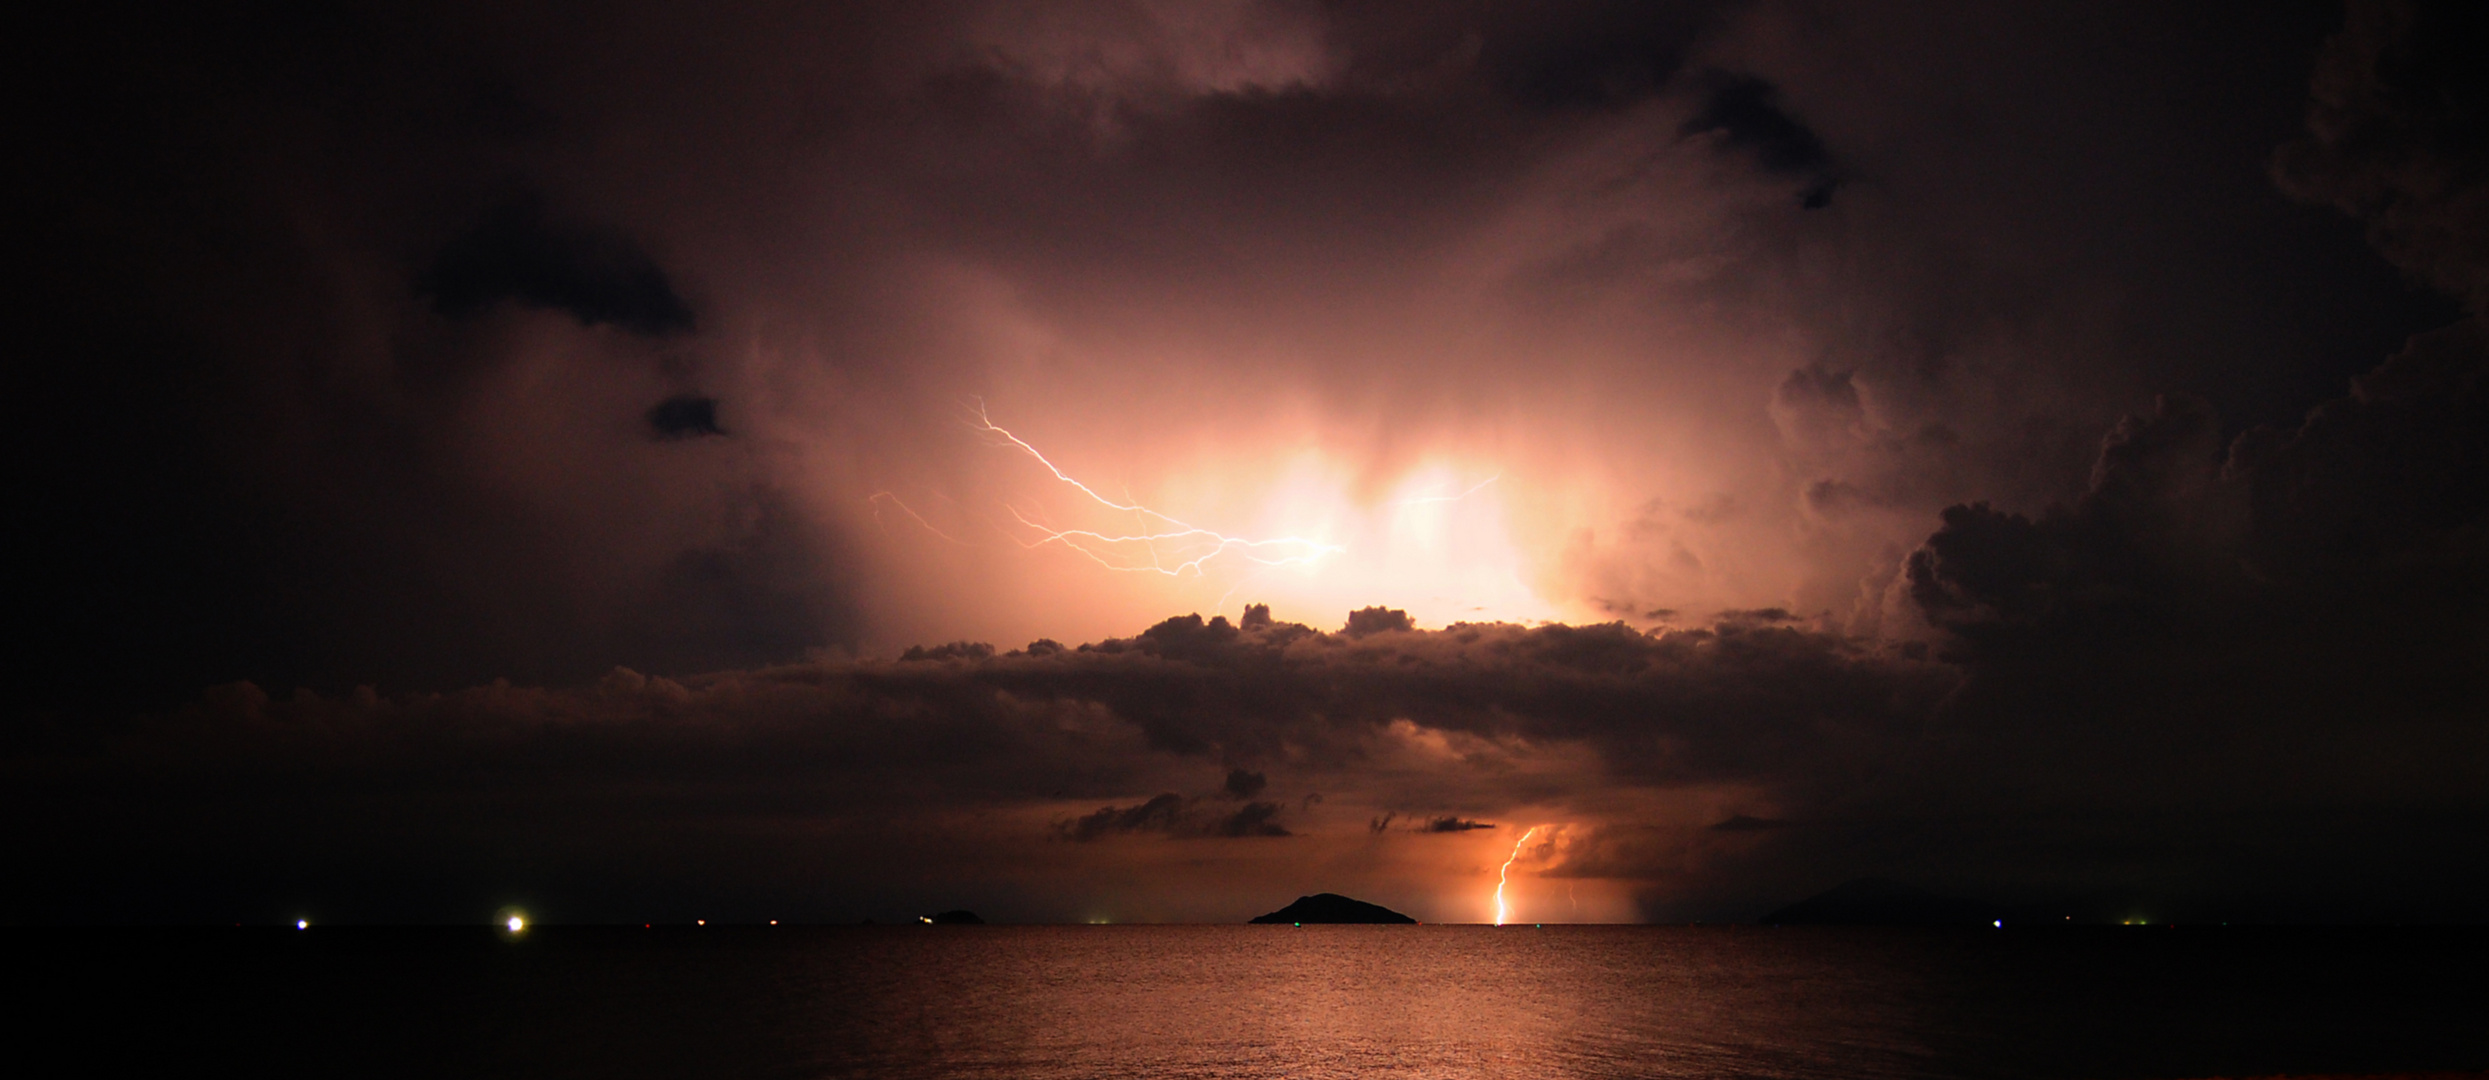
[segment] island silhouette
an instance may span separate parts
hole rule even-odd
[[[1252,919],[1251,924],[1287,924],[1296,925],[1322,923],[1341,924],[1415,924],[1417,920],[1382,906],[1331,893],[1322,893],[1300,897],[1284,908]]]

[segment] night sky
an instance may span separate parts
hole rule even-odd
[[[940,0],[914,4],[59,4],[19,28],[9,545],[3,921],[483,922],[515,906],[545,921],[898,918],[964,906],[994,921],[1240,921],[1308,892],[1343,892],[1434,921],[1486,921],[1507,859],[1515,917],[1548,922],[1742,920],[1859,877],[2080,920],[2489,920],[2489,9],[2477,3],[1826,2]]]

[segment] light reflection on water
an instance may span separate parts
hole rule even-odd
[[[4,936],[11,982],[35,1008],[15,1015],[21,1048],[56,1043],[102,1074],[151,1066],[166,1048],[254,1075],[1031,1078],[1493,1077],[2010,1078],[2063,1080],[2483,1069],[2489,1054],[2489,929],[1883,930],[1739,927],[1278,926],[699,928],[378,929],[289,926],[252,931],[13,930]]]
[[[881,941],[858,970],[863,986],[816,980],[789,989],[819,999],[830,1017],[813,1034],[844,1052],[817,1065],[885,1076],[1097,1077],[1698,1077],[1919,1076],[1930,1069],[1929,1051],[1912,1037],[1908,968],[1883,966],[1865,975],[1784,950],[1756,949],[1748,935],[1601,928],[1299,927],[1028,928]]]

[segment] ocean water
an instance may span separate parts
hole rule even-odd
[[[555,928],[513,937],[485,929],[9,930],[12,993],[11,1054],[22,1062],[48,1045],[89,1073],[236,1065],[244,1075],[392,1076],[1153,1078],[1496,1077],[1939,1077],[2122,1078],[2489,1069],[2489,933],[2480,929],[2072,928],[1930,930],[1734,927],[1277,926]]]

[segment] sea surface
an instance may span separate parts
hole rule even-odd
[[[5,932],[12,997],[10,1057],[76,1062],[64,1075],[152,1072],[323,1076],[1217,1078],[1431,1077],[2124,1078],[2489,1069],[2489,930],[2105,927],[1933,930],[1738,927],[1226,926],[976,927],[552,927],[514,936],[483,928],[16,929]]]

